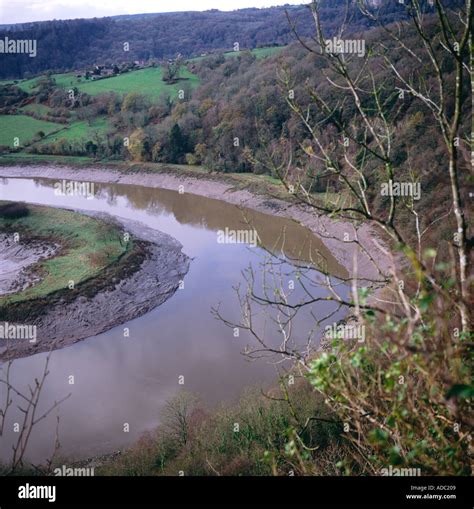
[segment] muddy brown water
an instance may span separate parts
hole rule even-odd
[[[262,284],[261,263],[275,254],[288,260],[275,264],[285,286],[295,279],[300,264],[319,265],[335,276],[346,276],[345,271],[311,232],[293,221],[239,208],[231,204],[186,193],[128,185],[96,184],[93,200],[78,196],[56,196],[53,179],[0,179],[0,199],[99,211],[135,220],[174,236],[183,246],[183,250],[192,260],[183,288],[161,306],[141,317],[77,344],[52,352],[49,369],[38,412],[70,393],[71,397],[33,430],[26,458],[38,463],[44,462],[53,450],[56,433],[56,421],[59,414],[59,435],[62,455],[78,459],[120,450],[137,440],[142,433],[159,425],[165,403],[183,388],[197,394],[207,406],[235,402],[244,388],[268,386],[276,380],[278,369],[274,358],[250,361],[241,353],[247,345],[255,346],[253,339],[242,330],[236,339],[233,331],[212,315],[211,309],[219,304],[221,313],[230,320],[239,321],[239,306],[234,287],[239,284],[245,287],[244,271],[250,266],[255,270],[257,287]],[[47,354],[39,354],[15,360],[11,367],[11,382],[23,391],[43,370]],[[313,316],[322,318],[335,308],[331,302],[314,304],[294,320],[295,340],[303,345],[312,329],[315,342],[318,335]],[[20,422],[19,401],[15,397],[0,442],[0,462],[8,462],[17,435],[13,430],[14,422]],[[243,244],[222,244],[217,241],[217,231],[226,230],[257,230],[262,245],[254,248]],[[255,322],[270,343],[278,345],[281,337],[274,322],[260,313]],[[340,310],[321,325],[331,324],[344,316],[344,310]],[[5,390],[0,386],[0,407],[4,402]],[[301,299],[298,286],[292,298]],[[324,295],[326,290],[315,288],[314,293]],[[124,337],[124,328],[130,329],[130,337]],[[0,369],[0,376],[4,376],[4,364]],[[126,422],[130,431],[123,431]]]

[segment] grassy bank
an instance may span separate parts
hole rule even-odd
[[[90,165],[95,162],[92,158],[85,156],[57,156],[46,154],[34,154],[22,152],[0,155],[0,164],[5,166],[19,164],[43,164],[46,162],[58,164],[77,164]]]
[[[122,242],[121,233],[118,227],[97,219],[66,210],[30,205],[26,208],[30,213],[26,216],[13,219],[2,217],[0,208],[0,230],[8,232],[19,233],[21,242],[26,243],[36,240],[45,240],[59,244],[61,248],[57,255],[49,259],[41,261],[35,266],[35,272],[42,274],[42,280],[37,284],[17,293],[0,297],[0,306],[36,299],[41,299],[58,291],[69,287],[69,282],[73,280],[75,287],[83,282],[98,276],[108,267],[115,263],[128,251],[132,248],[132,242],[126,243]],[[0,201],[0,206],[6,203]]]

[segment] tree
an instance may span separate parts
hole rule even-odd
[[[20,409],[22,413],[22,418],[20,419],[18,436],[15,443],[12,446],[12,457],[9,465],[0,465],[6,468],[6,474],[14,474],[25,465],[25,455],[28,449],[29,440],[32,433],[39,423],[49,416],[63,402],[71,396],[70,394],[51,404],[48,404],[44,409],[40,405],[41,397],[49,370],[50,352],[46,358],[43,371],[39,377],[34,379],[34,383],[28,386],[28,392],[17,387],[12,383],[10,374],[13,363],[12,361],[4,364],[1,369],[0,387],[2,387],[0,402],[0,438],[6,430],[7,419],[9,415],[12,404],[15,398],[22,402]],[[56,440],[54,451],[51,459],[47,462],[46,469],[47,474],[51,468],[52,462],[59,449],[59,417],[57,417]]]
[[[163,80],[170,83],[174,83],[179,80],[180,71],[184,61],[181,55],[179,55],[173,60],[169,60],[165,63],[164,68]]]
[[[291,358],[346,425],[345,438],[351,447],[349,455],[338,465],[342,473],[379,474],[388,465],[419,468],[423,474],[470,475],[470,433],[472,429],[472,326],[472,250],[462,184],[466,181],[464,172],[473,172],[473,14],[472,0],[448,9],[437,0],[432,8],[415,0],[406,2],[407,22],[394,29],[381,21],[374,9],[362,0],[357,4],[361,14],[380,26],[387,37],[381,42],[373,41],[363,55],[331,49],[330,39],[322,27],[318,1],[313,1],[310,7],[316,35],[309,39],[301,36],[289,15],[290,26],[302,46],[314,59],[334,93],[325,97],[317,87],[301,86],[286,67],[279,71],[282,92],[294,117],[305,130],[296,143],[304,155],[298,158],[288,138],[263,148],[259,159],[250,153],[249,159],[279,177],[293,199],[318,216],[335,216],[344,227],[344,238],[324,232],[332,241],[345,242],[344,249],[353,252],[354,267],[349,277],[335,280],[325,268],[303,267],[296,276],[306,296],[295,303],[292,294],[283,284],[285,274],[277,273],[283,259],[266,262],[261,269],[267,276],[261,289],[257,284],[256,272],[252,267],[246,272],[247,288],[237,290],[243,316],[238,324],[227,320],[215,309],[216,315],[231,327],[249,331],[257,341],[246,353],[253,357],[274,355],[278,361]],[[415,170],[403,173],[396,163],[401,145],[397,143],[396,119],[406,97],[432,116],[433,122],[424,127],[436,127],[444,143],[442,156],[451,191],[450,207],[432,222],[418,207],[414,193],[393,193],[394,182],[413,190],[418,181]],[[352,330],[364,327],[363,338],[326,337],[327,352],[316,353],[312,334],[303,346],[294,331],[298,314],[330,299],[351,312],[345,324]],[[265,311],[281,333],[282,344],[270,345],[254,319]],[[319,175],[335,178],[341,187],[337,196],[314,196],[313,183]],[[312,472],[314,459],[298,436],[300,453],[294,456],[301,472]],[[444,220],[453,231],[445,249],[438,238],[424,236]],[[377,271],[373,277],[358,274],[361,266],[369,261]],[[405,54],[413,64],[400,69],[398,55]],[[405,210],[411,218],[412,232],[400,218]],[[347,26],[345,22],[336,34],[343,43]],[[351,288],[349,296],[337,290],[342,282]],[[368,224],[372,228],[369,242],[361,239]],[[310,98],[310,106],[301,106],[303,92]],[[417,35],[415,39],[405,37],[411,26]],[[383,284],[385,298],[373,290]],[[384,207],[376,207],[382,194]],[[382,193],[390,185],[392,192]]]
[[[167,158],[168,162],[175,164],[181,163],[183,158],[188,151],[188,138],[183,134],[181,129],[178,124],[174,124],[169,134],[168,144],[167,151]]]
[[[163,413],[163,417],[164,425],[167,430],[178,442],[182,446],[186,445],[189,439],[190,431],[190,423],[193,412],[197,409],[198,398],[191,393],[182,390],[178,395],[166,403]]]
[[[122,112],[131,112],[136,113],[143,110],[148,106],[146,97],[138,93],[134,92],[130,92],[130,93],[126,95],[123,101],[122,106]]]
[[[141,162],[150,160],[151,155],[151,151],[150,142],[142,127],[134,131],[130,137],[129,145],[128,146],[128,150],[132,157],[134,161]]]
[[[86,142],[85,147],[85,148],[87,155],[95,157],[98,149],[98,146],[92,141],[90,140]]]
[[[202,164],[205,159],[207,150],[206,144],[200,143],[195,146],[194,154],[196,159],[196,164]]]

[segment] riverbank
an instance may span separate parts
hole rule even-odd
[[[114,263],[106,267],[97,275],[72,288],[56,291],[41,299],[36,299],[14,303],[0,308],[0,319],[10,323],[24,323],[23,317],[28,316],[28,325],[36,327],[34,341],[11,339],[0,339],[0,360],[5,361],[71,345],[83,339],[94,336],[140,316],[159,306],[174,294],[189,268],[190,259],[183,253],[181,244],[170,236],[135,221],[113,217],[107,214],[82,211],[76,211],[85,216],[96,218],[103,224],[121,231],[126,231],[133,242],[133,248],[129,250]]]
[[[203,171],[187,170],[181,166],[177,167],[170,165],[136,165],[128,166],[121,164],[115,166],[95,164],[86,168],[81,164],[75,165],[34,164],[30,165],[0,165],[0,177],[65,179],[86,182],[138,185],[151,188],[160,188],[185,193],[189,193],[223,201],[271,215],[293,219],[309,229],[320,238],[339,263],[347,270],[352,278],[357,274],[359,285],[380,288],[386,284],[382,275],[388,275],[391,262],[380,248],[382,242],[378,233],[369,224],[362,224],[355,228],[353,224],[347,221],[338,220],[316,213],[314,209],[292,202],[291,194],[284,200],[284,192],[274,184],[265,181],[259,186],[258,179],[254,179],[254,185],[247,185],[236,177],[228,174],[209,174]]]
[[[59,246],[52,243],[31,240],[28,244],[23,244],[19,245],[14,241],[12,236],[4,233],[0,233],[0,264],[2,267],[2,271],[0,275],[0,296],[21,292],[29,286],[36,283],[41,280],[41,274],[27,269],[37,264],[41,260],[50,258],[54,256],[58,250]]]

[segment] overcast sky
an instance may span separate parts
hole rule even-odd
[[[172,0],[168,1],[158,0],[0,0],[0,24],[5,24],[58,19],[89,18],[125,14],[147,13],[211,9],[230,10],[249,7],[267,7],[276,5],[310,3],[303,0]]]

